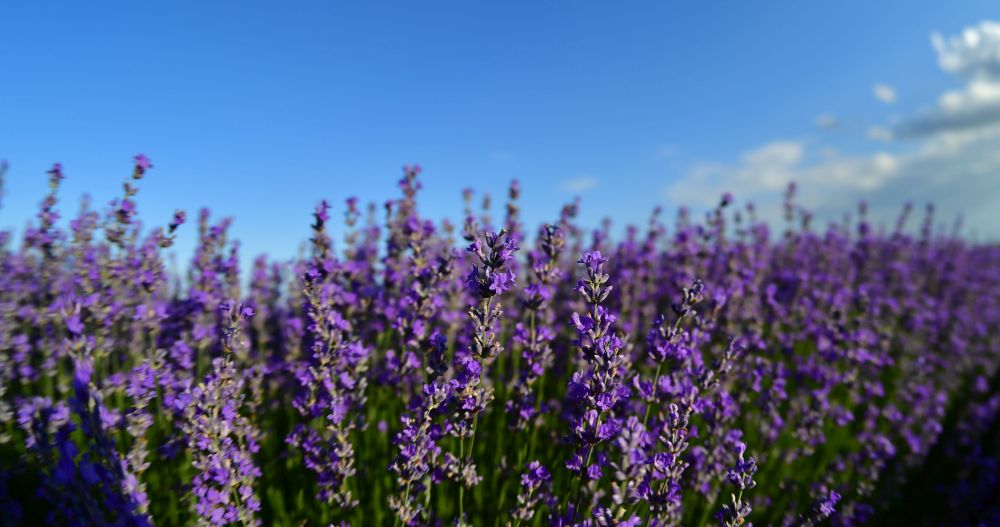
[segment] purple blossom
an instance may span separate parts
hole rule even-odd
[[[136,169],[141,171],[145,171],[152,168],[152,164],[149,158],[145,155],[140,153],[141,154],[136,155],[134,159]]]
[[[0,230],[0,522],[78,525],[325,523],[340,525],[396,522],[408,525],[546,524],[583,526],[703,524],[716,512],[721,525],[993,524],[1000,515],[997,446],[1000,296],[1000,253],[995,245],[939,229],[940,209],[912,222],[913,207],[906,207],[892,226],[865,204],[846,219],[823,226],[787,192],[784,224],[761,221],[753,204],[735,207],[728,192],[703,216],[682,208],[669,228],[657,209],[646,226],[605,223],[589,231],[576,224],[581,202],[568,203],[554,221],[535,230],[522,225],[520,184],[511,182],[500,232],[490,233],[490,198],[468,192],[461,222],[438,222],[421,215],[419,166],[404,166],[398,194],[383,208],[347,198],[342,226],[331,225],[331,202],[322,199],[312,213],[308,247],[289,262],[259,256],[244,276],[230,218],[215,219],[204,209],[190,231],[180,229],[187,215],[179,210],[162,225],[140,224],[138,185],[152,163],[138,155],[118,197],[96,211],[87,200],[65,223],[58,196],[64,168],[56,164],[47,176],[50,186],[21,238]],[[172,264],[162,252],[192,235],[195,249],[186,267]]]

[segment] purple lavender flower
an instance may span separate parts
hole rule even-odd
[[[753,526],[747,520],[752,510],[750,504],[742,499],[745,491],[753,488],[757,485],[752,476],[757,472],[757,466],[754,458],[744,459],[746,448],[746,443],[739,443],[736,448],[738,459],[728,473],[728,481],[738,491],[730,496],[730,503],[724,503],[715,517],[719,522],[720,527]]]
[[[512,270],[508,268],[508,264],[512,259],[515,252],[519,250],[517,243],[507,232],[502,230],[498,233],[487,232],[484,236],[485,244],[477,238],[466,250],[478,258],[479,264],[473,266],[466,280],[470,293],[479,298],[486,299],[511,289],[514,285],[514,275]]]
[[[45,513],[48,523],[78,526],[91,525],[120,525],[144,527],[153,525],[146,513],[145,495],[136,483],[136,478],[125,459],[116,451],[114,441],[110,434],[106,406],[92,383],[93,368],[89,358],[82,356],[74,360],[73,396],[69,402],[69,407],[53,404],[45,398],[37,398],[19,408],[19,424],[28,434],[26,445],[43,467],[42,480],[38,495],[53,506]],[[83,438],[82,448],[70,437],[75,431]],[[69,419],[71,414],[77,418],[75,422]]]
[[[137,179],[141,178],[144,173],[148,170],[153,167],[150,159],[146,155],[139,153],[134,158],[134,171],[135,173],[134,178]]]
[[[400,494],[390,496],[388,500],[389,507],[404,525],[411,525],[424,510],[423,503],[415,498],[424,491],[424,479],[438,465],[442,450],[438,443],[442,433],[441,427],[433,421],[445,409],[450,396],[450,388],[446,383],[434,382],[424,386],[423,398],[416,406],[417,410],[414,415],[406,415],[402,418],[403,428],[396,436],[395,443],[400,451],[388,468],[396,474],[396,482],[400,489]]]
[[[574,509],[578,509],[583,492],[583,477],[592,482],[599,480],[603,474],[603,469],[608,463],[606,455],[598,450],[598,446],[614,439],[621,428],[621,418],[615,410],[629,399],[631,391],[624,382],[627,372],[627,360],[623,341],[616,335],[614,324],[616,317],[600,304],[607,299],[613,287],[607,284],[610,276],[603,271],[606,260],[598,250],[584,254],[578,262],[584,266],[587,276],[578,282],[576,289],[582,295],[590,311],[582,316],[575,311],[572,315],[572,324],[577,332],[575,343],[588,365],[587,369],[574,373],[568,387],[568,395],[575,411],[569,416],[574,438],[574,452],[565,466],[576,474],[577,488]]]
[[[138,183],[153,166],[140,154],[111,205],[95,211],[86,199],[64,228],[57,193],[66,172],[57,163],[47,175],[49,189],[18,244],[10,230],[0,236],[0,524],[103,525],[281,523],[382,524],[390,516],[407,525],[506,523],[588,526],[706,524],[718,510],[721,525],[993,524],[1000,517],[998,356],[995,330],[1000,320],[1000,249],[937,227],[941,213],[929,206],[923,220],[911,226],[912,205],[886,228],[867,204],[822,231],[789,188],[780,232],[751,203],[736,209],[728,192],[702,216],[682,207],[669,233],[655,210],[646,227],[603,222],[591,232],[575,224],[581,202],[566,204],[557,221],[534,231],[522,225],[520,184],[510,183],[505,218],[492,220],[489,196],[466,191],[462,222],[434,222],[419,214],[420,167],[405,166],[397,195],[382,209],[347,198],[342,232],[329,227],[334,202],[321,201],[313,213],[310,246],[291,262],[256,257],[246,282],[231,219],[199,214],[194,253],[186,269],[176,273],[161,253],[185,235],[183,210],[150,228],[139,222]],[[580,255],[578,282],[566,253]],[[505,229],[483,236],[494,220]],[[533,249],[518,262],[518,245]]]
[[[312,356],[308,363],[301,366],[295,374],[301,390],[292,403],[306,422],[296,425],[286,442],[303,450],[306,466],[316,474],[319,489],[318,498],[348,510],[358,504],[348,486],[348,479],[355,474],[354,449],[350,437],[358,422],[357,412],[364,403],[368,352],[360,342],[349,340],[350,325],[333,307],[331,295],[336,289],[333,283],[309,281],[306,286],[305,294],[308,301],[310,322],[307,334],[311,342]]]
[[[474,448],[479,417],[494,398],[493,386],[483,384],[484,371],[503,350],[496,332],[503,312],[500,304],[494,302],[495,296],[512,288],[514,283],[513,272],[508,267],[519,247],[506,231],[502,230],[498,233],[486,232],[483,237],[485,244],[476,238],[467,250],[478,259],[479,265],[474,264],[466,282],[476,301],[468,310],[470,347],[455,356],[455,378],[452,382],[452,395],[456,403],[455,416],[450,433],[460,439],[458,456],[448,453],[445,462],[445,470],[450,479],[456,480],[460,484],[459,503],[459,521],[464,522],[464,491],[479,483],[481,477],[477,474],[474,459]],[[465,445],[467,438],[469,445],[467,453]]]
[[[303,451],[305,466],[315,473],[318,486],[318,498],[348,511],[358,504],[348,485],[348,479],[356,473],[351,434],[358,422],[357,412],[364,403],[368,352],[360,342],[350,339],[351,324],[342,316],[340,308],[347,294],[339,283],[343,268],[333,257],[330,250],[330,241],[325,231],[329,206],[324,199],[314,213],[313,258],[305,274],[303,290],[307,305],[307,315],[310,321],[306,335],[312,351],[310,361],[297,367],[296,376],[300,390],[292,404],[306,421],[297,424],[285,441]]]
[[[538,504],[545,501],[549,491],[547,487],[551,479],[550,472],[537,460],[529,463],[521,477],[521,489],[517,497],[517,505],[512,513],[516,526],[522,522],[532,520],[537,511]]]
[[[240,331],[244,319],[250,311],[244,306],[228,301],[222,309],[228,322],[223,335],[226,356],[213,360],[211,373],[187,395],[182,426],[187,437],[193,465],[198,472],[192,482],[192,490],[195,500],[194,508],[199,526],[221,526],[239,523],[246,525],[260,525],[257,515],[262,505],[254,489],[255,481],[262,474],[252,457],[258,450],[258,433],[246,416],[241,413],[244,405],[244,377],[237,372],[233,359],[234,351],[232,346],[241,346]]]

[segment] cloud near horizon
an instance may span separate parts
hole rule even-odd
[[[984,22],[964,30],[961,35],[947,39],[936,32],[931,38],[941,68],[969,81],[962,90],[943,94],[936,109],[903,118],[895,129],[870,125],[866,137],[876,143],[891,143],[872,152],[842,152],[814,139],[789,139],[774,141],[747,150],[736,162],[724,163],[704,161],[693,164],[686,174],[665,189],[665,198],[676,204],[699,204],[704,208],[714,206],[722,192],[732,192],[738,201],[754,201],[764,219],[778,219],[783,191],[791,181],[798,185],[798,203],[812,210],[819,220],[839,220],[862,200],[868,202],[872,217],[883,224],[892,221],[907,201],[918,205],[933,202],[940,212],[938,220],[951,222],[955,216],[963,216],[966,224],[982,229],[975,236],[1000,239],[1000,23]],[[876,84],[875,95],[886,103],[895,100],[895,91],[880,94]],[[898,138],[914,139],[901,145]]]

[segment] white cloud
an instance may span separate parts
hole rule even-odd
[[[818,128],[823,129],[835,129],[839,126],[839,122],[837,118],[831,114],[827,113],[818,115],[815,119],[815,124]]]
[[[894,103],[898,97],[894,88],[884,83],[878,83],[873,86],[873,93],[876,98],[885,103]]]
[[[868,191],[880,187],[895,176],[900,163],[892,154],[880,153],[866,157],[850,157],[828,148],[810,150],[802,141],[779,141],[767,144],[745,153],[737,165],[702,163],[692,167],[687,176],[667,189],[667,197],[677,203],[690,201],[708,205],[714,203],[718,195],[730,190],[743,199],[759,201],[778,196],[793,181],[819,196],[831,193]]]
[[[904,137],[921,136],[944,131],[969,129],[987,125],[1000,121],[1000,83],[984,80],[977,80],[970,83],[962,90],[948,91],[940,96],[937,107],[906,120],[897,127],[897,135]]]
[[[893,135],[892,131],[886,128],[878,126],[870,126],[867,133],[869,139],[873,141],[884,142],[891,142],[893,139]]]
[[[961,34],[947,38],[938,32],[931,33],[932,44],[938,55],[938,64],[944,70],[970,80],[1000,79],[1000,22],[990,21],[982,21],[978,26],[965,28]]]
[[[744,153],[743,158],[745,164],[756,166],[785,166],[794,165],[800,162],[804,154],[804,144],[797,141],[776,141],[763,146],[757,149]]]
[[[597,178],[592,176],[581,176],[563,182],[562,187],[564,191],[572,193],[581,193],[597,187],[599,182]]]
[[[782,141],[764,145],[743,155],[739,163],[731,164],[705,162],[695,165],[680,179],[665,189],[665,197],[673,203],[712,207],[723,192],[732,192],[738,201],[755,201],[762,217],[777,221],[781,212],[782,190],[792,181],[799,187],[798,203],[815,212],[819,219],[837,220],[860,200],[868,200],[873,219],[889,223],[907,200],[916,203],[935,202],[944,221],[962,213],[969,224],[987,228],[979,235],[1000,236],[1000,196],[995,179],[1000,172],[1000,125],[977,131],[941,134],[909,152],[898,154],[883,152],[859,155],[844,154],[828,147],[811,146],[804,142]]]
[[[904,121],[897,127],[896,135],[900,137],[915,137],[946,131],[964,130],[988,125],[1000,121],[1000,22],[984,21],[977,26],[965,28],[961,34],[947,38],[936,32],[931,35],[932,44],[937,54],[939,66],[945,71],[953,74],[966,81],[966,85],[958,90],[947,91],[940,96],[936,106]]]

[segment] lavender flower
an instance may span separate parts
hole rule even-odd
[[[146,513],[145,494],[137,487],[135,474],[129,471],[129,465],[115,449],[114,441],[109,432],[107,409],[92,383],[93,367],[89,358],[82,356],[74,360],[73,396],[68,407],[55,405],[43,398],[36,398],[19,410],[19,424],[29,433],[26,444],[44,467],[39,496],[55,506],[47,510],[46,518],[49,523],[78,526],[91,525],[119,525],[143,527],[153,525]],[[70,436],[78,432],[84,441],[83,448],[77,445]],[[70,420],[70,415],[76,416],[79,426]]]
[[[328,206],[324,200],[316,210],[313,241],[313,259],[305,276],[303,292],[307,303],[308,328],[307,333],[312,353],[310,361],[297,369],[296,376],[300,390],[292,404],[306,422],[297,424],[286,441],[303,451],[305,466],[316,474],[319,499],[343,509],[350,509],[358,504],[348,485],[348,479],[356,473],[354,451],[351,436],[359,421],[357,414],[364,405],[368,351],[359,341],[350,339],[351,326],[336,307],[344,302],[345,292],[337,281],[342,267],[332,257],[324,226],[328,216]]]
[[[559,259],[566,240],[558,226],[546,225],[542,230],[539,242],[539,250],[529,254],[529,261],[532,265],[532,272],[529,276],[528,283],[524,290],[524,307],[527,314],[527,324],[519,323],[515,329],[514,340],[523,347],[522,356],[523,364],[518,377],[511,384],[516,397],[507,403],[506,410],[511,416],[511,426],[517,430],[524,430],[539,411],[539,397],[535,395],[536,386],[555,358],[550,344],[556,335],[548,326],[554,319],[549,304],[553,297],[556,283],[560,276]]]
[[[382,209],[347,198],[342,232],[330,227],[330,201],[315,208],[309,246],[289,262],[258,255],[245,281],[231,219],[199,213],[193,253],[185,266],[171,264],[162,249],[184,245],[183,210],[148,229],[139,221],[138,186],[153,164],[142,154],[133,158],[120,195],[101,211],[85,200],[64,227],[57,193],[66,173],[58,163],[48,173],[49,189],[19,241],[10,230],[0,236],[0,525],[334,524],[479,525],[667,526],[708,524],[741,525],[994,524],[999,517],[1000,365],[995,328],[1000,322],[1000,249],[937,227],[940,212],[929,206],[922,222],[908,222],[911,206],[885,229],[867,205],[822,229],[789,188],[784,205],[787,223],[778,232],[752,204],[735,208],[729,193],[702,216],[682,207],[669,231],[656,209],[645,226],[603,222],[591,232],[577,224],[581,201],[565,204],[557,221],[534,230],[523,225],[520,184],[511,183],[502,231],[490,234],[490,197],[467,191],[462,220],[435,222],[419,215],[420,167],[404,166],[398,194]],[[532,246],[523,260],[517,259],[520,244]]]
[[[517,497],[517,506],[511,514],[516,521],[514,525],[518,525],[523,521],[529,521],[534,517],[539,502],[545,499],[547,491],[544,487],[550,482],[551,476],[549,472],[538,460],[529,463],[521,477],[521,490]]]
[[[423,510],[423,504],[415,497],[426,490],[423,486],[423,480],[437,465],[443,449],[437,443],[443,433],[441,429],[433,420],[445,409],[450,396],[450,388],[445,384],[434,382],[424,386],[424,399],[418,403],[416,415],[407,415],[402,418],[403,428],[397,435],[394,441],[400,451],[388,468],[396,474],[396,481],[402,493],[388,497],[388,506],[405,526],[412,524]]]
[[[597,446],[616,437],[621,427],[621,420],[615,410],[630,397],[631,391],[624,382],[627,366],[624,342],[615,334],[614,323],[617,318],[601,305],[609,296],[613,286],[608,285],[609,275],[603,271],[607,259],[598,251],[586,252],[578,262],[584,266],[587,276],[578,282],[576,290],[581,294],[589,307],[589,313],[582,316],[575,311],[572,315],[572,323],[578,333],[575,342],[588,366],[586,370],[574,372],[568,388],[568,395],[575,404],[576,413],[570,415],[575,451],[565,465],[570,470],[577,473],[576,479],[581,485],[585,476],[588,481],[595,482],[601,477],[608,458],[597,450]],[[578,487],[574,508],[578,508],[583,489]]]
[[[721,527],[752,526],[747,520],[752,510],[748,502],[743,501],[744,492],[757,486],[752,476],[757,472],[757,466],[755,461],[752,457],[745,460],[744,456],[746,449],[746,443],[739,443],[737,447],[738,459],[728,474],[728,481],[736,489],[736,493],[730,495],[730,503],[724,504],[716,516]]]
[[[243,320],[254,313],[249,307],[230,302],[222,306],[224,318],[229,321],[224,331],[223,339],[226,355],[212,361],[212,371],[203,382],[192,388],[185,401],[183,429],[188,438],[194,468],[198,471],[192,482],[192,490],[195,500],[194,510],[199,525],[221,526],[239,523],[246,525],[261,525],[257,515],[262,505],[254,490],[255,480],[262,474],[252,457],[259,449],[257,432],[247,417],[241,413],[245,396],[243,378],[237,371],[233,362],[234,346],[238,346]]]
[[[496,334],[496,327],[502,315],[502,306],[494,302],[495,296],[512,288],[514,284],[514,274],[508,266],[519,247],[506,231],[502,230],[498,233],[486,232],[483,237],[485,244],[478,238],[466,249],[478,259],[466,279],[467,286],[477,302],[468,309],[470,346],[455,358],[456,375],[452,385],[452,395],[456,400],[455,419],[450,433],[460,438],[458,457],[450,454],[446,457],[445,468],[450,478],[458,481],[460,485],[459,502],[459,520],[464,521],[464,490],[478,484],[481,478],[476,472],[474,461],[474,448],[479,417],[494,398],[493,387],[482,383],[485,368],[503,351]],[[469,443],[468,453],[465,446],[467,438]]]

